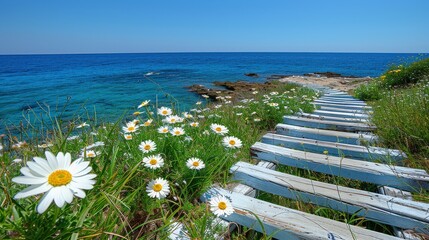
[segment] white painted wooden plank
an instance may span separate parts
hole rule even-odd
[[[353,103],[365,103],[365,102],[358,99],[352,98],[340,98],[325,96],[320,96],[322,97],[318,98],[319,100],[330,101],[346,102]]]
[[[364,131],[374,131],[377,127],[366,124],[360,123],[353,123],[341,122],[322,120],[312,119],[295,116],[284,116],[283,123],[291,125],[306,127],[318,128],[320,129],[335,130],[351,132]]]
[[[237,162],[230,170],[234,175],[234,180],[239,180],[255,188],[269,193],[279,195],[294,200],[310,203],[353,214],[355,213],[368,219],[385,224],[403,228],[413,228],[423,232],[429,233],[428,225],[429,221],[429,204],[417,202],[370,192],[327,183],[308,179],[255,166],[251,164],[243,162]]]
[[[349,122],[355,122],[359,123],[370,124],[369,119],[355,118],[336,117],[331,116],[327,116],[315,114],[306,113],[302,112],[303,113],[297,113],[297,116],[313,119],[323,120],[330,121]]]
[[[345,105],[360,106],[368,106],[366,103],[362,102],[358,102],[342,101],[327,100],[321,99],[317,99],[313,101],[316,103],[320,103],[333,104]]]
[[[349,113],[333,111],[321,110],[315,110],[313,113],[315,114],[329,116],[338,116],[350,118],[357,118],[368,119],[369,117],[369,115],[365,114],[353,113]]]
[[[405,230],[397,227],[393,227],[394,235],[401,238],[413,240],[429,239],[429,235],[421,233],[418,233],[411,229],[407,229]],[[389,196],[405,199],[410,200],[412,200],[412,195],[410,192],[402,191],[402,190],[386,186],[380,186],[378,191],[382,194]]]
[[[362,143],[369,142],[371,143],[377,141],[377,136],[371,133],[366,132],[364,133],[354,133],[338,131],[326,130],[314,128],[310,128],[291,125],[285,124],[277,124],[275,129],[277,134],[287,135],[295,137],[312,139],[326,141],[343,143],[350,144],[359,145]]]
[[[315,102],[311,103],[322,108],[323,107],[330,107],[339,108],[347,110],[364,111],[368,111],[372,110],[372,107],[368,106],[364,106],[348,105],[343,104],[325,103],[324,103]]]
[[[303,151],[328,154],[333,156],[348,157],[355,159],[361,159],[373,161],[380,160],[387,162],[400,162],[407,156],[403,152],[399,150],[368,146],[364,146],[330,142],[311,139],[306,139],[282,135],[271,133],[267,133],[262,137],[261,142],[285,147]],[[324,153],[326,151],[329,153]]]
[[[306,169],[314,171],[372,183],[379,185],[386,185],[413,192],[418,192],[422,188],[429,188],[429,176],[427,172],[423,170],[378,163],[357,160],[301,151],[272,145],[258,142],[251,147],[251,154],[259,160],[268,161],[279,164]]]
[[[219,195],[225,196],[231,200],[235,212],[228,216],[223,216],[222,218],[256,230],[279,239],[293,239],[291,240],[305,239],[316,240],[332,238],[337,240],[344,239],[360,239],[364,240],[371,239],[398,239],[396,237],[372,231],[359,227],[349,225],[345,223],[336,221],[296,210],[280,206],[246,196],[238,193],[230,192],[220,188],[212,188],[200,198],[206,203],[211,197]]]
[[[337,107],[319,106],[321,110],[333,111],[340,112],[354,113],[361,114],[370,114],[373,112],[369,110],[363,110],[349,109],[338,107]]]

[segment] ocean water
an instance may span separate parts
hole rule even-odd
[[[184,88],[193,84],[202,84],[212,88],[212,81],[229,81],[244,80],[262,82],[269,76],[273,74],[300,75],[305,73],[330,71],[348,75],[376,77],[391,65],[411,61],[416,58],[418,54],[330,53],[148,53],[146,54],[83,54],[61,55],[0,55],[0,133],[7,126],[16,125],[31,108],[36,112],[41,111],[40,106],[51,109],[53,116],[63,111],[62,117],[66,119],[75,116],[85,107],[90,113],[96,110],[98,117],[108,121],[115,121],[123,114],[127,114],[136,110],[136,106],[144,100],[158,101],[162,106],[176,101],[181,108],[188,109],[201,98]],[[250,72],[256,73],[260,76],[254,79],[243,75]]]

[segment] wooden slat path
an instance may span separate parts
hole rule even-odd
[[[221,217],[228,221],[236,223],[256,230],[278,239],[290,239],[294,240],[305,239],[333,239],[337,240],[342,239],[358,239],[367,240],[372,239],[377,240],[400,239],[395,237],[351,225],[292,209],[273,204],[237,193],[227,191],[221,188],[212,188],[200,198],[203,201],[208,201],[212,196],[221,195],[225,196],[230,199],[233,204],[235,212],[228,216]]]
[[[307,169],[314,171],[361,181],[372,183],[379,185],[386,185],[409,191],[419,192],[420,187],[429,188],[429,175],[423,170],[409,168],[365,161],[356,160],[352,159],[332,156],[328,155],[295,150],[274,145],[257,142],[251,148],[251,154],[257,159],[298,168]]]
[[[335,103],[335,104],[322,103],[318,102],[313,102],[313,104],[322,108],[323,107],[324,107],[343,108],[348,110],[363,111],[368,111],[372,110],[372,107],[368,106],[353,105],[339,104]]]
[[[336,185],[312,180],[259,167],[248,163],[239,162],[231,168],[235,180],[243,181],[248,185],[268,193],[276,194],[290,199],[297,200],[314,204],[353,214],[355,213],[359,216],[363,216],[371,220],[398,227],[405,228],[412,228],[417,229],[422,232],[429,232],[426,225],[429,224],[429,204],[421,203],[403,199],[351,188]]]
[[[322,97],[313,102],[319,109],[311,113],[297,113],[298,116],[284,116],[284,124],[276,125],[276,133],[269,133],[263,136],[260,142],[256,142],[251,148],[252,157],[260,161],[257,166],[247,163],[239,162],[230,169],[234,178],[242,183],[232,188],[233,193],[217,187],[212,189],[202,196],[202,200],[206,201],[211,197],[218,194],[226,196],[232,201],[235,213],[223,218],[228,221],[232,221],[280,239],[395,239],[395,237],[313,215],[259,200],[244,195],[257,196],[257,190],[274,194],[294,200],[318,205],[392,226],[395,236],[415,240],[419,236],[429,237],[429,204],[412,201],[410,192],[419,192],[423,189],[429,189],[429,174],[423,170],[397,166],[401,165],[406,155],[398,150],[369,146],[369,143],[375,144],[378,139],[371,131],[375,130],[375,126],[370,125],[371,107],[344,92],[338,91],[315,85],[307,85],[323,93]],[[312,180],[269,169],[265,166],[269,165],[273,167],[278,164],[299,168],[383,186],[380,194]],[[405,192],[408,197],[403,199]],[[414,234],[409,234],[411,228]],[[391,194],[399,192],[403,194]]]
[[[297,113],[297,116],[313,119],[331,121],[348,122],[352,122],[368,124],[369,123],[369,119],[355,118],[336,117],[330,116],[326,116],[310,113]]]
[[[351,122],[342,122],[322,120],[312,119],[303,117],[295,116],[285,116],[283,119],[283,123],[291,125],[306,127],[318,128],[320,129],[335,130],[351,132],[367,131],[371,131],[375,130],[375,126],[372,126],[367,124]]]
[[[348,157],[355,159],[362,159],[370,161],[375,161],[379,160],[385,162],[401,162],[406,156],[403,152],[393,149],[389,149],[377,147],[353,145],[349,144],[339,143],[309,139],[305,139],[294,137],[270,133],[267,133],[262,137],[261,142],[293,149],[310,152],[328,154],[333,156]]]
[[[340,112],[350,113],[365,114],[372,113],[372,111],[370,110],[363,110],[349,109],[344,107],[338,106],[340,107],[321,106],[319,106],[321,110],[333,111]]]
[[[315,128],[310,128],[291,125],[285,124],[277,124],[275,129],[277,134],[287,135],[295,137],[312,139],[326,141],[342,143],[360,145],[363,143],[372,143],[377,141],[378,137],[371,133],[355,133],[336,131],[319,129]]]
[[[370,116],[366,114],[354,113],[349,113],[332,111],[322,110],[316,110],[312,113],[315,114],[327,116],[340,117],[353,118],[368,119],[369,117]]]

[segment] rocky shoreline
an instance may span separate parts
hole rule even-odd
[[[209,88],[203,85],[195,84],[187,87],[190,91],[206,98],[210,98],[211,100],[216,101],[222,96],[229,96],[233,99],[238,98],[242,95],[246,95],[251,92],[269,89],[273,85],[273,81],[308,84],[309,83],[321,85],[344,91],[349,91],[355,88],[361,84],[372,79],[368,77],[364,78],[353,76],[344,76],[338,73],[330,72],[317,72],[301,75],[303,76],[283,75],[272,75],[268,77],[266,81],[262,83],[250,82],[241,80],[233,82],[229,81],[217,81],[212,84],[220,88],[219,89]],[[244,75],[251,77],[257,76],[257,73],[250,73]]]

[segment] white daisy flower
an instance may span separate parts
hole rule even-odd
[[[201,105],[203,103],[201,101],[197,101],[196,104],[197,105]]]
[[[210,128],[216,133],[220,135],[223,135],[229,132],[229,131],[225,126],[217,124],[211,124]]]
[[[37,207],[37,210],[40,214],[46,211],[52,202],[53,200],[57,206],[61,208],[67,203],[71,203],[74,195],[75,196],[83,199],[86,195],[83,189],[86,190],[92,189],[95,181],[96,174],[89,174],[91,168],[88,161],[84,161],[80,158],[71,163],[71,156],[68,152],[64,155],[61,151],[56,156],[47,150],[45,153],[47,160],[39,157],[34,157],[32,161],[27,162],[27,167],[23,167],[20,171],[24,175],[13,178],[12,181],[19,184],[32,185],[16,194],[13,198],[18,199],[40,194],[42,193],[46,193],[41,199]]]
[[[278,95],[280,93],[276,92],[270,92],[270,95],[275,96],[273,95]]]
[[[208,97],[209,99],[209,96],[204,94],[200,96],[202,96],[202,97],[207,99]]]
[[[124,128],[123,126],[123,130],[125,133],[129,133],[136,132],[138,130],[138,126],[133,122],[128,122]]]
[[[138,116],[143,113],[141,112],[137,111],[133,113],[134,116]]]
[[[216,196],[210,199],[210,209],[215,215],[219,217],[222,216],[227,216],[233,213],[234,211],[232,204],[226,197],[222,196]]]
[[[89,126],[91,126],[85,122],[77,126],[75,127],[77,128],[81,128]]]
[[[145,126],[144,127],[150,126],[153,121],[153,119],[149,119],[141,125]]]
[[[92,158],[96,157],[99,153],[92,150],[88,150],[84,151],[81,155],[83,157]]]
[[[191,158],[187,160],[186,164],[188,168],[192,169],[199,170],[205,167],[205,165],[203,161],[197,158]]]
[[[223,138],[223,144],[225,147],[232,148],[239,148],[243,145],[242,144],[241,140],[235,137],[231,136],[228,136]]]
[[[139,144],[139,149],[144,153],[148,153],[152,151],[156,150],[156,144],[155,142],[151,140],[149,140],[141,142],[140,146]]]
[[[133,138],[134,137],[130,134],[124,134],[124,138],[127,140],[132,140]]]
[[[169,127],[167,126],[162,126],[158,128],[158,133],[160,133],[164,134],[169,132]]]
[[[173,124],[183,122],[183,118],[180,117],[176,115],[170,115],[172,116],[168,116],[162,121],[169,124]]]
[[[146,100],[142,102],[138,107],[138,109],[142,107],[147,106],[149,104],[150,100]]]
[[[252,94],[254,95],[258,94],[258,91],[253,91]]]
[[[172,110],[170,108],[164,107],[162,107],[158,109],[157,113],[163,116],[168,116],[172,114]]]
[[[191,122],[189,125],[192,127],[198,127],[199,126],[199,122]]]
[[[75,136],[71,136],[67,138],[67,142],[68,141],[74,140],[80,137],[76,135]]]
[[[271,102],[273,103],[268,103],[269,106],[276,107],[280,104],[276,103]]]
[[[185,133],[184,129],[179,127],[176,127],[171,130],[171,134],[175,136],[179,136],[185,134]]]
[[[145,167],[147,167],[151,169],[156,169],[162,167],[164,165],[164,161],[161,155],[159,154],[157,155],[153,155],[146,157],[143,158],[143,162]]]
[[[169,194],[170,190],[168,182],[164,179],[162,178],[158,178],[154,180],[150,181],[146,189],[146,191],[151,198],[157,198],[159,199],[164,198]]]
[[[260,122],[262,120],[260,118],[256,118],[255,117],[254,122]]]

